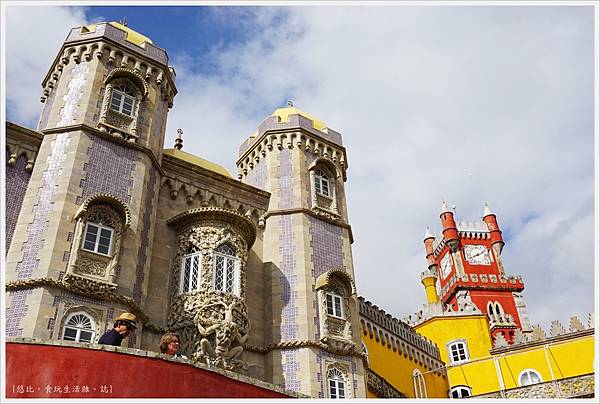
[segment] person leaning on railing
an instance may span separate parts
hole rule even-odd
[[[131,313],[122,313],[116,320],[115,318],[114,328],[107,331],[100,337],[98,344],[104,344],[109,345],[120,346],[123,339],[129,336],[129,334],[135,332],[137,319],[135,315]]]

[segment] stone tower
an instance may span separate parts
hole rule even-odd
[[[442,305],[451,306],[456,310],[475,307],[488,315],[491,336],[495,338],[500,333],[507,341],[512,342],[517,328],[528,333],[531,328],[522,293],[524,286],[521,276],[506,276],[501,255],[504,243],[496,217],[486,203],[482,220],[478,222],[456,222],[452,211],[443,202],[440,217],[442,228],[441,237],[437,239],[427,230],[424,241],[428,268],[421,276],[425,285],[429,303],[436,303],[438,299]],[[436,295],[431,285],[437,277],[439,281],[439,295]]]
[[[94,327],[95,336],[109,326],[119,313],[126,311],[137,313],[145,304],[148,276],[149,252],[152,247],[153,221],[161,172],[160,166],[167,114],[176,93],[174,72],[169,66],[166,52],[153,44],[151,40],[118,23],[110,22],[75,28],[71,30],[43,81],[43,110],[37,127],[43,138],[23,200],[23,209],[18,218],[6,259],[7,299],[7,336],[59,338],[63,325],[57,324],[70,313],[83,312],[98,320]],[[140,347],[143,325],[134,338],[129,338],[130,346]]]
[[[238,178],[243,182],[271,193],[268,211],[262,216],[259,226],[263,226],[261,259],[264,264],[265,325],[264,330],[266,351],[265,366],[273,383],[317,398],[340,397],[353,398],[366,396],[365,375],[359,328],[359,319],[351,250],[352,234],[348,221],[344,189],[346,179],[347,159],[340,134],[329,128],[322,122],[291,105],[278,109],[261,123],[256,133],[241,145],[238,163]],[[346,386],[344,391],[338,390],[339,386]]]

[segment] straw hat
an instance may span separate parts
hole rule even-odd
[[[115,321],[123,321],[133,326],[133,328],[137,328],[136,321],[137,323],[137,318],[134,314],[126,312],[120,315]]]

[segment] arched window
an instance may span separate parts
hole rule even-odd
[[[182,259],[181,268],[181,274],[180,293],[185,293],[201,289],[200,288],[201,278],[201,252],[195,245],[191,245]]]
[[[110,103],[110,108],[113,110],[131,117],[133,114],[135,102],[135,96],[132,90],[128,86],[121,84],[113,88],[112,95]]]
[[[334,399],[346,399],[346,382],[343,375],[341,371],[335,368],[333,368],[328,371],[327,375],[329,390],[329,398]]]
[[[458,364],[469,360],[469,355],[467,347],[467,344],[465,340],[458,340],[451,342],[447,345],[451,365],[452,364]]]
[[[526,386],[541,383],[543,380],[540,374],[540,373],[533,369],[527,369],[523,371],[522,371],[519,376],[519,385],[522,386]]]
[[[315,188],[317,193],[331,198],[330,187],[329,179],[323,170],[317,169],[315,172]]]
[[[113,247],[113,241],[115,228],[115,224],[111,217],[100,210],[89,216],[84,231],[84,238],[83,249],[92,252],[108,256],[112,255]]]
[[[413,385],[415,398],[427,398],[427,394],[426,387],[423,375],[422,374],[418,369],[414,369],[413,374]]]
[[[63,334],[63,340],[79,342],[93,342],[95,335],[95,321],[88,315],[82,312],[78,312],[70,315],[65,323]]]
[[[502,318],[504,314],[504,311],[501,305],[496,300],[495,305],[495,312],[498,318]]]
[[[226,243],[214,250],[214,272],[213,285],[215,290],[232,294],[239,295],[240,291],[239,260],[234,249]]]
[[[464,398],[468,397],[472,395],[471,390],[471,388],[467,386],[455,386],[450,389],[450,397],[455,399]]]

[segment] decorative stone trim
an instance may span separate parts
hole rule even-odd
[[[493,398],[516,399],[528,399],[569,398],[594,398],[595,388],[594,373],[589,374],[536,384],[527,386],[518,387],[506,390],[483,394],[469,397],[479,399]]]
[[[142,310],[132,298],[123,296],[115,293],[116,287],[87,279],[76,277],[70,277],[66,280],[58,280],[50,278],[38,278],[9,282],[4,286],[7,292],[12,291],[41,288],[42,287],[53,287],[71,292],[81,296],[88,297],[120,304],[127,306],[130,312],[136,315],[140,321],[144,324],[144,329],[159,334],[164,334],[167,330],[150,322],[149,318]]]
[[[148,155],[155,169],[164,177],[165,173],[155,154],[151,149],[136,143],[129,142],[121,136],[112,136],[108,133],[85,124],[75,124],[77,125],[72,125],[50,128],[42,131],[43,134],[61,133],[79,130],[93,133],[93,134],[127,147],[133,148]]]
[[[298,340],[294,341],[282,341],[263,347],[248,345],[244,345],[245,349],[251,352],[263,353],[267,353],[274,350],[280,350],[295,349],[307,347],[313,347],[338,355],[349,355],[358,357],[366,361],[368,355],[364,352],[360,352],[353,346],[351,350],[339,350],[334,349],[329,345],[320,341],[306,340]]]
[[[272,216],[289,215],[299,213],[304,213],[316,218],[323,220],[331,224],[344,228],[349,232],[350,244],[354,242],[351,226],[343,221],[341,217],[334,216],[321,211],[314,211],[310,209],[302,208],[293,208],[289,209],[270,210],[264,214],[264,220],[265,220]]]
[[[93,203],[110,205],[116,208],[116,212],[122,213],[124,226],[127,227],[131,224],[131,214],[129,209],[124,202],[117,197],[113,195],[105,193],[99,193],[91,196],[87,198],[78,210],[74,218],[76,220],[84,213],[88,210],[89,206]]]
[[[256,239],[256,228],[250,219],[234,211],[227,209],[215,207],[204,207],[189,210],[179,214],[167,220],[167,224],[172,226],[178,229],[182,229],[192,225],[197,221],[215,220],[232,225],[243,237],[249,250]]]
[[[277,119],[274,117],[269,117],[259,126],[259,131],[263,134],[256,137],[252,143],[239,159],[236,164],[238,168],[238,178],[242,180],[267,153],[280,150],[284,148],[292,149],[296,147],[320,156],[321,159],[327,160],[336,168],[335,173],[340,173],[344,182],[347,178],[346,171],[348,166],[346,156],[345,149],[341,146],[324,139],[322,133],[319,135],[317,130],[292,123],[284,123],[281,129],[266,129],[262,127],[265,122],[271,118]],[[282,124],[274,121],[270,123],[277,127],[282,125]],[[299,122],[303,121],[301,115]]]
[[[367,368],[367,387],[369,391],[373,393],[379,398],[406,398],[406,395],[399,391],[384,378],[372,370]]]

